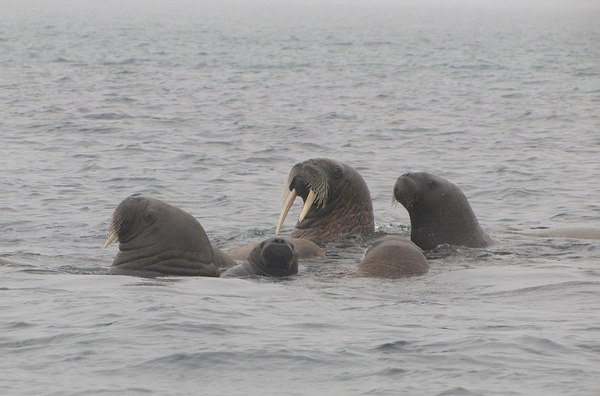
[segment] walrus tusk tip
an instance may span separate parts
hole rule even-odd
[[[116,232],[111,232],[108,236],[103,246],[104,250],[106,248],[113,243],[118,240],[118,233]]]
[[[298,195],[296,190],[292,189],[287,195],[284,202],[277,224],[276,223],[275,235],[278,235],[282,225],[293,203]]]
[[[299,217],[299,222],[303,221],[314,202],[316,198],[316,194],[315,194],[314,190],[310,189],[307,197]]]

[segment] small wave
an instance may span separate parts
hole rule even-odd
[[[549,294],[554,299],[559,299],[566,294],[586,294],[586,288],[591,287],[594,289],[598,289],[600,282],[596,281],[567,281],[565,282],[553,283],[500,291],[498,292],[482,293],[481,296],[520,296],[528,294]]]
[[[222,140],[218,140],[216,141],[207,141],[203,143],[206,145],[226,146],[234,146],[240,143],[236,141],[228,141]]]
[[[336,42],[328,43],[327,46],[331,46],[344,47],[352,46],[355,44],[351,41],[342,41],[340,42]]]
[[[135,99],[127,97],[119,96],[113,96],[115,97],[110,97],[104,100],[107,102],[112,103],[124,103],[129,104],[134,103],[137,101]]]
[[[132,117],[125,113],[120,112],[118,113],[108,112],[110,113],[94,113],[83,116],[83,118],[87,119],[102,120],[115,120],[128,119],[132,118]]]
[[[433,131],[433,129],[431,128],[420,127],[416,127],[414,128],[389,128],[390,133],[391,132],[396,132],[415,133],[429,133]]]
[[[397,351],[401,351],[405,349],[405,348],[409,343],[408,341],[404,340],[400,340],[396,341],[382,344],[376,347],[375,349],[381,351],[388,352]]]
[[[145,60],[141,59],[135,58],[124,58],[126,59],[109,60],[105,60],[100,62],[100,64],[107,66],[116,65],[127,65],[134,64]]]
[[[574,76],[579,77],[595,77],[599,75],[600,75],[600,73],[595,70],[587,69],[580,69],[574,71]]]
[[[320,116],[317,118],[324,120],[333,120],[337,119],[346,120],[355,120],[356,116],[352,115],[344,114],[337,112],[333,111],[335,112],[330,112]]]
[[[465,388],[461,387],[455,387],[441,392],[436,395],[439,396],[482,396],[483,394],[481,393],[473,392]]]
[[[496,70],[506,70],[506,67],[502,65],[482,62],[484,63],[463,64],[447,65],[448,69],[461,70],[487,70],[491,69]]]
[[[15,321],[17,322],[9,322],[2,325],[2,329],[3,328],[7,330],[14,329],[23,329],[28,328],[35,327],[35,324],[27,322],[19,321]]]
[[[102,133],[117,132],[120,130],[116,128],[106,127],[85,127],[83,128],[79,128],[78,131],[84,133]],[[77,155],[73,157],[77,158]]]
[[[395,42],[383,40],[381,41],[368,41],[364,43],[366,47],[367,46],[388,46],[397,45],[397,43]]]
[[[0,343],[0,349],[19,349],[17,350],[32,349],[38,347],[45,348],[49,345],[51,345],[62,342],[64,340],[69,339],[73,337],[77,337],[79,335],[75,333],[63,333],[54,335],[38,337],[26,339],[22,339],[13,341],[8,341]]]
[[[274,366],[284,362],[291,367],[295,367],[300,368],[307,364],[315,364],[324,363],[322,359],[311,356],[313,354],[303,354],[288,350],[261,350],[229,351],[225,350],[223,351],[212,351],[192,353],[175,353],[147,361],[141,364],[140,367],[154,370],[158,367],[162,369],[166,367],[175,368],[186,368],[197,369],[197,367],[206,365],[215,366],[220,366],[230,368],[232,364],[241,363],[254,360],[257,358],[266,362],[271,361]]]

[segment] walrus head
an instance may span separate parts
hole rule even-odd
[[[210,241],[199,222],[187,212],[159,200],[136,195],[132,195],[121,202],[114,211],[109,226],[109,232],[105,247],[114,242],[119,242],[119,251],[113,262],[109,273],[149,277],[170,275],[185,276],[217,276],[215,261]]]
[[[315,158],[293,165],[285,184],[286,195],[276,227],[275,233],[278,234],[285,219],[295,199],[300,196],[304,202],[295,231],[292,233],[292,237],[305,238],[315,242],[322,242],[353,234],[366,235],[372,234],[374,230],[374,224],[372,204],[369,190],[362,176],[350,166],[334,160],[322,158]]]
[[[435,190],[439,188],[439,184],[438,177],[424,172],[417,172],[413,173],[409,172],[400,176],[397,180],[394,187],[394,195],[393,200],[403,205],[410,213],[412,209],[418,210],[422,212],[430,209],[432,199],[436,202],[444,197],[444,191],[436,192]]]
[[[254,248],[248,258],[249,263],[266,275],[273,276],[287,276],[297,274],[298,270],[298,255],[293,245],[284,238],[274,237],[263,241]]]
[[[492,241],[482,230],[466,197],[460,188],[444,178],[425,172],[411,172],[401,175],[397,180],[394,187],[394,200],[403,205],[409,213],[411,224],[411,240],[424,250],[432,249],[441,244],[463,245],[473,247],[483,247]]]

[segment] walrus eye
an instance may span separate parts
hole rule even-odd
[[[429,180],[431,181],[428,181],[427,185],[429,188],[433,188],[436,184],[437,183],[433,180]]]
[[[154,219],[154,215],[152,211],[145,211],[143,215],[143,220],[147,222],[152,222]]]
[[[336,167],[333,172],[333,178],[338,179],[342,177],[343,173],[341,168],[340,167]]]

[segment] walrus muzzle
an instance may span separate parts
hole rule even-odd
[[[317,207],[323,207],[327,202],[329,194],[329,186],[327,176],[320,169],[313,167],[305,167],[300,170],[295,165],[290,172],[284,187],[288,192],[284,200],[281,212],[275,230],[275,235],[278,235],[282,225],[289,212],[291,207],[298,196],[302,196],[304,203],[298,221],[301,222],[305,219],[312,206],[316,203]]]

